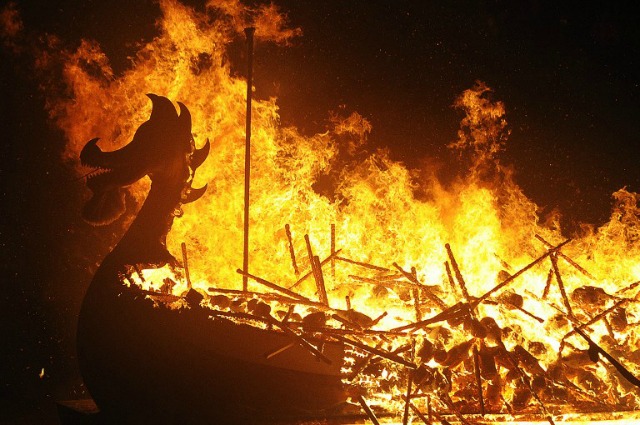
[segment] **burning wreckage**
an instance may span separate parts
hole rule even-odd
[[[129,145],[112,152],[103,152],[93,139],[82,149],[81,162],[100,170],[86,180],[93,194],[82,213],[89,222],[104,224],[123,212],[122,188],[148,175],[152,183],[147,199],[124,236],[99,267],[83,302],[78,331],[79,360],[85,384],[105,417],[120,422],[190,423],[223,418],[226,422],[273,419],[368,417],[375,424],[381,416],[394,416],[420,423],[481,422],[498,415],[543,419],[553,424],[555,416],[588,412],[625,414],[639,409],[637,369],[629,370],[640,358],[636,329],[639,282],[620,287],[614,294],[600,288],[595,277],[563,251],[572,241],[553,244],[541,235],[533,235],[540,249],[527,265],[514,267],[501,260],[502,268],[493,279],[490,289],[480,294],[464,276],[464,264],[458,264],[453,247],[445,243],[446,259],[442,265],[441,281],[430,280],[390,259],[388,267],[350,259],[336,246],[336,227],[330,227],[330,254],[322,259],[316,253],[310,235],[304,235],[305,254],[299,255],[289,223],[284,229],[292,267],[298,279],[294,282],[275,282],[239,269],[238,273],[262,290],[193,287],[190,277],[186,246],[183,242],[181,262],[168,252],[165,239],[182,204],[195,201],[207,190],[190,187],[196,171],[209,154],[209,142],[199,149],[195,148],[189,110],[181,103],[179,116],[168,98],[148,94],[154,106],[149,120],[141,125]],[[339,288],[358,288],[367,292],[375,307],[357,305]],[[548,270],[545,287],[520,284],[532,270]],[[564,282],[567,271],[579,276],[581,284]]]

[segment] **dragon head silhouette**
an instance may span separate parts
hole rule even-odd
[[[116,151],[104,152],[97,145],[99,138],[90,139],[81,152],[80,156],[81,164],[97,168],[87,179],[87,185],[92,192],[92,196],[86,203],[82,212],[83,219],[94,225],[110,224],[125,212],[125,188],[146,176],[150,177],[152,183],[181,184],[183,191],[182,203],[193,202],[205,193],[207,185],[199,189],[190,188],[190,182],[196,170],[207,157],[210,146],[209,141],[200,149],[195,148],[191,131],[191,114],[185,105],[179,102],[180,115],[168,98],[152,94],[146,94],[152,101],[152,110],[149,120],[140,125],[130,143]]]

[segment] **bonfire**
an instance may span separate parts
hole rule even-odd
[[[153,303],[154,308],[174,314],[197,314],[212,322],[220,319],[274,334],[282,343],[262,353],[265,361],[275,361],[293,350],[308,362],[338,365],[343,397],[321,413],[329,417],[363,415],[374,423],[389,415],[405,423],[471,423],[501,418],[536,418],[553,423],[558,418],[598,413],[603,417],[632,417],[639,408],[639,342],[636,327],[640,315],[638,299],[640,292],[639,195],[623,188],[613,194],[615,205],[608,223],[568,239],[553,218],[541,222],[535,204],[517,187],[510,168],[500,162],[500,152],[508,148],[509,133],[504,106],[481,81],[459,95],[454,105],[463,113],[458,139],[448,146],[459,153],[469,172],[446,186],[426,171],[411,170],[390,158],[386,150],[365,151],[371,124],[357,113],[332,119],[326,132],[309,136],[279,123],[276,99],[254,99],[252,107],[250,204],[244,221],[246,80],[230,71],[226,48],[250,26],[255,26],[256,43],[286,43],[299,32],[286,27],[286,18],[272,5],[250,11],[234,2],[209,7],[216,20],[171,0],[161,0],[160,34],[137,51],[134,67],[115,78],[100,47],[87,41],[68,56],[64,73],[74,100],[57,104],[54,112],[69,141],[66,155],[77,160],[86,141],[100,135],[103,150],[115,150],[127,144],[151,110],[144,93],[156,93],[187,106],[192,118],[192,143],[210,141],[210,156],[198,159],[198,173],[189,177],[194,187],[209,186],[198,202],[180,204],[166,243],[176,261],[159,268],[135,263],[120,275],[121,290]],[[148,195],[149,179],[131,184],[129,191],[140,203]],[[243,268],[244,223],[251,230]],[[322,194],[316,189],[319,178],[332,183]],[[78,174],[93,172],[79,166]],[[278,386],[277,381],[257,384]]]

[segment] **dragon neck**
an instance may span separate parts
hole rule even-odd
[[[175,212],[181,205],[181,198],[185,183],[181,181],[153,181],[147,197],[139,212],[120,241],[102,263],[119,271],[130,265],[145,265],[159,267],[168,263],[174,265],[178,262],[168,251],[166,247],[166,237],[173,223]]]

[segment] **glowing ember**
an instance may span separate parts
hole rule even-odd
[[[447,186],[390,159],[387,151],[378,150],[357,162],[372,126],[358,114],[334,119],[326,132],[309,137],[279,125],[276,99],[254,100],[252,154],[250,291],[266,293],[264,279],[316,303],[323,301],[318,279],[324,280],[328,307],[321,309],[280,292],[282,298],[225,292],[241,287],[243,186],[245,80],[232,74],[226,58],[227,45],[240,35],[251,13],[258,41],[284,43],[301,32],[286,27],[286,20],[273,5],[250,11],[236,1],[210,2],[205,15],[171,0],[161,0],[160,35],[139,49],[129,70],[115,77],[98,45],[86,40],[65,59],[64,76],[72,97],[67,100],[51,99],[51,113],[68,138],[66,158],[75,162],[84,143],[98,134],[105,151],[123,146],[150,113],[144,93],[158,93],[185,103],[192,112],[196,145],[212,140],[212,152],[200,169],[195,186],[210,185],[202,201],[184,206],[169,238],[170,251],[179,253],[186,242],[191,286],[205,296],[204,304],[219,313],[247,312],[259,316],[256,298],[281,318],[290,313],[290,323],[298,332],[322,333],[347,342],[352,349],[343,369],[346,383],[354,388],[353,402],[362,395],[374,411],[402,412],[407,405],[415,423],[420,415],[464,415],[484,412],[539,415],[543,418],[562,413],[590,411],[628,411],[640,408],[637,389],[573,328],[577,328],[638,377],[640,342],[634,329],[640,313],[637,300],[640,277],[640,195],[621,189],[613,195],[617,202],[609,223],[555,249],[566,240],[558,227],[539,223],[535,204],[526,197],[496,155],[507,146],[508,131],[503,104],[491,99],[491,89],[479,82],[454,102],[464,113],[458,140],[450,145],[468,165],[469,173]],[[148,291],[180,296],[189,290],[183,271],[162,269],[133,272],[129,282]],[[330,198],[313,190],[320,176],[335,176]],[[148,187],[139,184],[131,189],[136,199],[143,199]],[[327,321],[309,324],[320,309],[327,312]],[[174,308],[188,308],[186,303],[173,297]],[[300,279],[316,268],[316,276]]]

